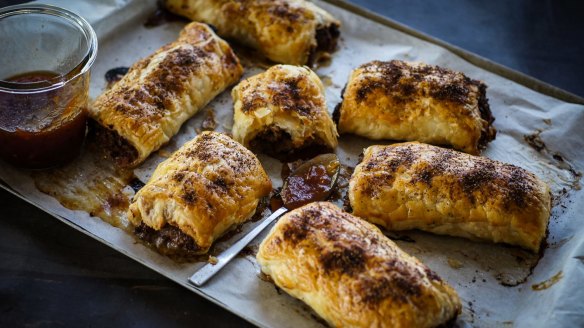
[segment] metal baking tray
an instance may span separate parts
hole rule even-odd
[[[584,99],[375,14],[341,0],[314,1],[342,21],[340,45],[330,64],[319,67],[316,72],[325,82],[330,112],[340,100],[341,90],[353,68],[370,60],[402,59],[440,65],[461,71],[473,78],[483,80],[489,87],[487,94],[496,120],[495,125],[499,132],[497,138],[487,149],[485,156],[521,166],[535,173],[549,183],[555,195],[555,205],[550,222],[549,245],[541,259],[515,248],[417,232],[390,234],[404,250],[418,257],[447,281],[459,292],[465,306],[457,324],[477,326],[546,326],[550,325],[581,326],[584,322],[584,291],[572,287],[584,283],[581,266],[584,253],[584,225],[579,224],[584,207],[584,193],[579,188],[580,168],[584,167],[584,130],[579,127],[584,121]],[[306,327],[322,325],[307,306],[259,278],[259,268],[252,254],[238,257],[205,287],[196,288],[188,283],[188,277],[203,263],[177,263],[138,243],[132,235],[84,212],[66,209],[53,198],[38,191],[29,172],[21,171],[0,163],[0,186],[72,227],[107,245],[256,325],[264,327]],[[143,23],[156,8],[156,1],[119,0],[93,7],[88,0],[73,3],[63,0],[54,0],[49,2],[75,11],[86,17],[95,28],[100,40],[100,50],[92,74],[91,97],[97,96],[105,86],[104,73],[113,67],[130,65],[139,58],[146,56],[163,44],[174,40],[183,23],[173,22],[153,28],[144,28]],[[205,110],[201,111],[186,123],[171,143],[134,172],[145,180],[162,157],[160,153],[173,151],[193,136],[203,119]],[[352,136],[342,136],[337,153],[345,165],[355,166],[362,148],[379,143]],[[227,90],[208,106],[215,111],[220,131],[229,131],[232,121],[232,103]],[[276,186],[281,185],[279,162],[266,156],[259,156]],[[544,142],[545,148],[537,150],[526,142],[525,136],[535,136]],[[261,67],[247,68],[246,76],[260,72]],[[226,247],[239,237],[235,235],[218,246]],[[245,224],[240,235],[252,228],[256,223]],[[255,244],[262,240],[262,235],[255,240]]]

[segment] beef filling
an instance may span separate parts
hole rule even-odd
[[[300,159],[309,159],[319,154],[326,153],[333,151],[331,148],[323,144],[321,140],[317,139],[313,139],[307,140],[304,144],[299,147],[294,147],[290,134],[282,130],[278,127],[272,125],[261,132],[250,142],[250,147],[253,151],[267,154],[284,162],[288,162]]]
[[[495,119],[491,112],[487,97],[486,96],[486,85],[480,82],[479,87],[479,94],[478,105],[481,118],[488,122],[488,127],[482,131],[478,143],[479,149],[485,149],[488,143],[496,138],[496,130],[492,126]]]
[[[196,243],[193,238],[183,232],[177,227],[167,224],[161,230],[156,230],[142,223],[135,228],[134,232],[136,236],[152,246],[161,254],[174,258],[190,259],[198,257],[203,251]]]
[[[131,166],[133,162],[137,159],[139,155],[137,150],[125,139],[120,136],[117,132],[103,127],[96,122],[92,120],[89,122],[90,130],[97,144],[101,145],[102,149],[105,149],[118,165],[122,167],[126,167]]]
[[[341,89],[341,102],[336,105],[333,112],[332,117],[334,123],[336,124],[338,130],[341,114],[341,110],[342,104],[344,100],[344,96],[348,83]]]
[[[337,129],[340,121],[341,112],[340,112],[342,104],[342,101],[336,105],[333,112],[332,116],[333,122],[337,125]]]
[[[324,52],[332,52],[336,49],[337,43],[338,38],[340,34],[339,27],[337,24],[331,24],[327,26],[322,26],[317,29],[315,34],[316,42],[316,46],[311,49],[309,55],[307,64],[311,66],[317,61],[320,54]]]

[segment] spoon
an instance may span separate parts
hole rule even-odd
[[[188,280],[197,287],[201,287],[228,263],[259,234],[268,226],[280,216],[288,211],[312,202],[324,200],[329,197],[332,192],[338,176],[340,168],[340,163],[338,157],[334,154],[322,154],[307,161],[294,170],[285,181],[281,193],[283,202],[283,206],[275,211],[267,218],[247,234],[219,255],[215,264],[208,263],[195,272]]]

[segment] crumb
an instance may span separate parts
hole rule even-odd
[[[212,131],[216,129],[217,123],[215,119],[215,114],[213,108],[209,108],[206,112],[206,116],[201,124],[201,130],[206,131]]]
[[[447,261],[450,267],[454,269],[459,269],[463,267],[463,264],[459,261],[455,259],[451,258],[448,258]]]
[[[217,257],[216,257],[212,255],[210,255],[208,259],[208,263],[212,264],[213,265],[217,264],[218,262],[218,261]]]
[[[540,135],[542,131],[538,129],[535,133],[528,135],[524,135],[524,139],[528,144],[530,146],[534,149],[539,152],[540,152],[547,147],[541,138]]]
[[[330,76],[324,76],[322,77],[321,78],[321,79],[323,83],[323,85],[327,87],[332,85],[332,80]]]
[[[168,158],[173,154],[163,149],[158,151],[158,155],[165,158]]]

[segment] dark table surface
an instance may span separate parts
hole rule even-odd
[[[119,253],[71,228],[32,206],[2,190],[0,196],[0,327],[23,326],[109,326],[131,327],[212,326],[216,327],[247,326],[246,322]],[[490,1],[456,0],[427,1],[417,0],[360,0],[355,3],[414,28],[584,97],[584,1],[551,0],[532,1],[526,0],[494,0]],[[1,0],[0,6],[16,2]]]

